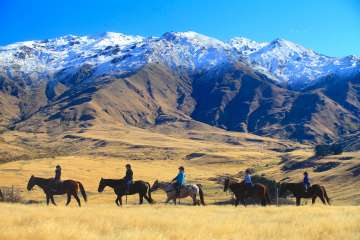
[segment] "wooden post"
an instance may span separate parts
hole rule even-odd
[[[279,205],[278,192],[278,188],[276,185],[276,202],[277,208]]]

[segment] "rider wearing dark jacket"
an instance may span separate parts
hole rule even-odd
[[[60,165],[57,165],[55,171],[55,175],[54,179],[56,182],[60,182],[61,180],[61,169]]]
[[[305,190],[305,192],[309,192],[308,191],[311,185],[309,177],[307,172],[304,172],[304,177],[303,182]]]
[[[131,165],[130,164],[126,164],[126,174],[124,178],[126,187],[126,192],[128,195],[130,191],[130,187],[133,181],[133,172],[131,168]]]
[[[53,181],[51,183],[50,187],[52,191],[56,192],[61,182],[61,169],[60,165],[57,165],[55,169],[55,175]]]

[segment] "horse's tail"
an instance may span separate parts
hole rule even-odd
[[[330,204],[331,206],[330,202],[330,199],[327,194],[325,187],[322,186],[323,193],[326,200],[329,206]]]
[[[149,200],[150,205],[151,204],[155,202],[154,201],[152,198],[151,193],[151,185],[147,182],[145,182],[147,186],[147,192]]]
[[[206,205],[205,202],[204,197],[204,193],[202,189],[202,185],[201,184],[197,184],[197,185],[199,189],[199,193],[201,204],[205,206]]]
[[[87,197],[86,192],[81,182],[78,181],[77,183],[78,183],[80,190],[81,193],[83,197],[85,202],[87,201]]]

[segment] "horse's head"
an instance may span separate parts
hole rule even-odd
[[[226,179],[225,177],[224,184],[224,192],[227,192],[229,187],[230,182],[230,178],[228,176]]]
[[[30,191],[31,191],[35,184],[35,179],[34,175],[32,175],[29,180],[27,186],[27,190]]]
[[[157,180],[155,180],[151,188],[150,189],[151,192],[156,191],[159,187],[159,181]]]
[[[103,191],[106,186],[105,182],[103,178],[102,177],[99,183],[98,190],[99,194],[101,192],[103,192]]]

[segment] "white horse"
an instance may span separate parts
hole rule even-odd
[[[151,188],[151,191],[155,191],[159,189],[160,189],[166,192],[167,196],[165,203],[167,203],[171,200],[174,200],[173,201],[176,206],[176,199],[179,198],[185,198],[190,196],[191,197],[193,201],[193,205],[201,205],[199,204],[205,205],[204,196],[203,189],[202,191],[202,186],[199,184],[187,184],[182,186],[180,190],[179,196],[177,196],[176,191],[174,184],[167,182],[163,182],[156,180]],[[197,198],[198,194],[200,198],[200,202]]]

